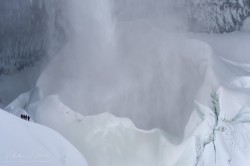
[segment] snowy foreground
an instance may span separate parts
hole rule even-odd
[[[61,165],[70,166],[74,165],[79,166],[83,166],[87,165],[86,161],[84,158],[75,147],[71,145],[68,141],[59,134],[53,130],[49,128],[36,123],[26,121],[12,115],[2,110],[0,112],[0,127],[1,125],[0,131],[1,135],[0,142],[0,166],[24,166],[28,165],[41,166],[63,166]]]
[[[40,101],[30,105],[27,112],[33,117],[36,122],[50,127],[56,130],[72,143],[86,158],[89,164],[94,166],[97,165],[107,166],[112,165],[136,165],[141,165],[145,166],[160,165],[168,166],[177,165],[237,165],[247,165],[250,161],[250,145],[249,141],[250,135],[250,113],[248,104],[234,103],[238,101],[234,97],[238,95],[241,97],[238,93],[221,88],[218,92],[219,98],[214,97],[215,110],[198,103],[194,111],[186,128],[185,139],[180,145],[176,145],[170,142],[171,137],[159,130],[145,131],[137,129],[130,120],[126,119],[117,118],[107,113],[85,117],[80,114],[73,111],[66,106],[59,100],[58,96],[50,96]],[[84,161],[76,152],[70,153],[74,158],[69,157],[60,150],[58,153],[61,162],[65,160],[70,163],[76,162],[79,165],[83,165]],[[44,132],[59,144],[57,137],[53,138],[54,133],[50,130],[51,134]],[[52,154],[45,151],[47,158],[51,158],[57,161]],[[49,141],[44,143],[48,147],[52,149],[53,145]],[[27,135],[27,145],[31,145],[29,135]],[[32,150],[39,150],[40,146],[32,146]],[[228,114],[222,109],[232,111],[233,115]],[[5,143],[7,147],[3,149],[8,149],[9,145]],[[47,137],[41,136],[41,138],[48,139]],[[222,100],[222,104],[217,102]],[[41,131],[40,128],[35,131]],[[22,145],[26,145],[24,141]],[[19,153],[23,153],[21,149]],[[27,122],[22,122],[27,125]],[[6,115],[1,117],[5,118]],[[18,141],[17,145],[20,145]],[[61,148],[61,145],[57,145]]]
[[[8,112],[18,116],[25,113],[29,114],[34,122],[27,122],[4,112],[0,110],[0,130],[1,136],[0,147],[0,165],[39,165],[86,165],[84,157],[90,166],[194,166],[192,165],[207,166],[247,166],[250,162],[250,99],[249,91],[250,83],[249,71],[250,67],[247,63],[246,56],[240,56],[239,62],[232,58],[237,54],[250,52],[244,45],[231,49],[230,54],[223,52],[225,45],[230,45],[235,47],[232,40],[228,40],[231,36],[211,39],[209,36],[205,37],[196,36],[199,40],[193,39],[189,42],[195,44],[193,50],[201,38],[208,43],[203,47],[199,47],[199,53],[209,55],[214,63],[203,70],[205,76],[203,85],[198,92],[195,102],[195,108],[186,126],[185,131],[184,138],[181,143],[175,143],[173,138],[165,132],[157,129],[148,131],[137,129],[129,119],[121,118],[116,117],[109,113],[103,113],[91,116],[85,116],[72,110],[60,100],[60,96],[56,95],[43,96],[43,86],[21,95],[8,106],[4,109]],[[54,129],[62,135],[61,136],[47,127]],[[81,152],[81,156],[72,144]],[[66,138],[72,145],[70,145],[62,136]],[[222,46],[217,43],[224,43]]]

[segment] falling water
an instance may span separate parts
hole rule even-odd
[[[62,34],[66,37],[63,47],[54,57],[40,78],[37,84],[42,90],[45,96],[52,94],[59,94],[61,100],[68,106],[84,115],[92,115],[104,112],[109,112],[120,117],[128,117],[134,122],[137,127],[145,129],[160,128],[176,135],[181,135],[192,110],[195,96],[202,82],[204,69],[206,65],[200,63],[203,59],[206,63],[206,56],[198,56],[204,53],[203,45],[199,51],[199,43],[193,48],[188,48],[190,41],[186,40],[185,29],[186,25],[180,10],[181,1],[136,1],[120,0],[116,1],[106,0],[62,0],[60,4],[60,13],[61,25],[64,30]]]

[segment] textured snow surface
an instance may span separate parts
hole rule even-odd
[[[0,134],[1,132],[0,141],[0,165],[3,166],[73,166],[87,166],[87,162],[78,150],[64,138],[59,134],[53,130],[49,128],[36,123],[26,121],[20,118],[8,113],[3,110],[0,110]]]

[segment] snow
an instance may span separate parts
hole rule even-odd
[[[36,79],[24,71],[12,76],[5,76],[0,85],[0,99],[3,98],[4,110],[0,110],[0,165],[31,165],[55,165],[82,166],[86,165],[95,166],[171,166],[175,165],[180,166],[248,166],[250,162],[250,97],[249,93],[250,83],[249,75],[250,71],[249,46],[250,34],[243,32],[227,34],[179,34],[178,30],[173,32],[175,28],[182,30],[181,23],[165,28],[162,19],[141,19],[130,21],[119,21],[114,25],[110,5],[101,0],[85,1],[75,1],[65,1],[65,13],[69,26],[69,40],[58,56],[54,58],[44,71],[37,81],[37,87],[33,87]],[[167,131],[183,133],[183,138],[174,137]],[[20,118],[21,113],[31,116],[31,121],[25,121]],[[11,100],[25,90],[30,90],[20,95],[8,105]],[[176,20],[168,19],[164,22],[175,24]],[[27,77],[21,82],[16,82],[27,75],[33,78]]]
[[[244,98],[247,96],[241,96],[242,94],[235,95],[233,99],[232,96],[236,93],[226,88],[221,87],[217,93],[219,97],[218,99],[219,113],[216,120],[214,112],[210,108],[199,105],[198,109],[194,111],[186,128],[186,137],[190,136],[195,135],[199,138],[200,142],[198,146],[200,150],[201,154],[197,163],[197,165],[236,165],[247,165],[250,161],[248,157],[250,153],[249,132],[250,128],[249,123],[249,116],[250,110],[248,105],[250,97]],[[245,103],[243,100],[241,105],[234,101],[240,98],[245,99]]]
[[[200,73],[205,74],[204,80],[204,84],[199,90],[195,103],[195,107],[186,126],[183,141],[176,141],[176,138],[159,129],[147,130],[142,130],[137,128],[130,119],[116,117],[108,112],[90,116],[85,116],[72,110],[62,102],[59,96],[55,95],[43,96],[40,90],[36,88],[28,92],[21,95],[4,109],[18,117],[22,114],[28,114],[37,123],[28,122],[16,117],[9,115],[3,111],[0,112],[2,123],[0,130],[4,137],[1,137],[0,161],[6,165],[26,165],[32,162],[32,165],[73,165],[87,165],[86,160],[89,165],[98,166],[105,166],[116,165],[125,166],[129,165],[134,166],[143,166],[162,165],[166,166],[179,165],[196,165],[200,166],[205,165],[214,166],[218,165],[247,166],[250,161],[249,157],[250,153],[250,128],[249,124],[250,120],[250,95],[244,90],[249,88],[250,84],[248,76],[237,77],[234,72],[223,78],[233,80],[226,83],[233,87],[220,85],[214,93],[212,88],[217,86],[218,82],[214,81],[218,76],[211,66]],[[243,66],[248,68],[248,64],[226,59],[221,54],[219,63],[225,63],[229,66],[239,69]],[[200,52],[205,51],[209,56],[215,51],[207,44]],[[197,46],[198,40],[190,40],[193,46]],[[59,132],[63,137],[59,135],[54,131],[43,126],[47,126]],[[27,148],[28,144],[33,149]],[[207,83],[212,86],[208,88]],[[17,137],[19,141],[14,141]],[[220,66],[222,70],[224,66]],[[212,92],[214,96],[211,98]]]
[[[134,166],[145,165],[145,166],[158,165],[170,166],[175,165],[231,165],[235,166],[240,165],[246,166],[250,161],[249,157],[250,153],[249,132],[250,113],[249,98],[244,94],[229,89],[224,87],[220,87],[213,98],[214,102],[214,106],[210,108],[196,101],[196,105],[185,130],[185,137],[181,143],[177,143],[175,138],[163,131],[158,129],[150,130],[143,130],[136,128],[129,119],[116,117],[109,113],[104,113],[91,116],[84,116],[72,110],[61,102],[58,96],[55,95],[49,96],[37,102],[31,103],[27,108],[27,112],[33,114],[33,118],[36,122],[47,126],[54,129],[60,133],[76,147],[88,161],[89,165],[101,166],[118,165],[130,165]],[[241,99],[239,104],[234,100]],[[216,106],[217,111],[213,110]]]
[[[249,60],[247,56],[250,51],[246,43],[250,37],[244,33],[226,35],[204,35],[190,34],[188,40],[182,36],[175,41],[182,44],[182,49],[177,48],[174,44],[167,47],[157,47],[186,59],[191,54],[188,63],[195,65],[194,69],[203,81],[201,85],[195,87],[197,92],[194,101],[194,109],[185,127],[183,140],[172,136],[165,131],[159,129],[145,130],[139,129],[130,118],[115,117],[112,113],[107,113],[107,107],[97,107],[103,112],[92,115],[83,115],[84,111],[78,112],[67,105],[67,100],[73,96],[79,102],[83,102],[77,94],[82,85],[77,83],[78,73],[74,73],[74,68],[68,68],[73,75],[66,79],[64,74],[55,76],[58,72],[54,61],[37,81],[39,86],[21,95],[15,100],[5,107],[6,111],[17,116],[13,116],[1,111],[0,117],[4,119],[0,122],[4,127],[0,128],[4,136],[0,142],[2,149],[0,149],[1,162],[8,164],[10,159],[15,162],[21,158],[27,166],[27,160],[37,161],[31,154],[38,154],[47,160],[49,165],[61,165],[65,164],[72,165],[86,165],[86,160],[90,166],[108,166],[112,165],[127,166],[143,166],[162,165],[166,166],[179,165],[217,166],[215,165],[247,166],[250,161],[250,134],[250,96],[248,91],[250,86],[249,73]],[[108,99],[118,97],[113,94],[105,96],[111,91],[118,91],[118,96],[123,92],[113,81],[112,88],[108,83],[102,86],[109,88],[104,93],[102,88],[94,91],[92,95],[86,96],[101,101],[98,97]],[[22,113],[31,116],[32,121],[28,122],[18,118]],[[64,100],[61,99],[62,95],[55,90],[57,86],[63,89]],[[128,44],[129,48],[134,48],[129,44],[130,38],[123,38],[123,42]],[[71,81],[60,82],[61,85],[54,82],[55,78],[62,81],[70,78]],[[38,148],[25,149],[27,145]],[[141,21],[138,26],[149,24]],[[152,27],[149,31],[160,32]],[[132,87],[120,85],[127,90]],[[145,39],[153,37],[145,30],[148,35]],[[146,69],[141,62],[141,70]],[[6,153],[10,148],[15,149],[8,152],[6,158]],[[161,40],[165,41],[166,37],[162,36]],[[36,163],[31,163],[44,165],[48,163]],[[147,80],[146,74],[142,82]],[[143,36],[137,33],[139,39]],[[142,84],[146,90],[147,84]],[[17,137],[21,141],[14,141]],[[242,44],[237,44],[237,39]],[[160,116],[155,111],[155,116]],[[50,83],[54,85],[45,86]],[[63,136],[58,135],[55,130]],[[20,165],[20,161],[15,165]],[[127,28],[131,25],[127,24]],[[97,102],[93,104],[101,104]]]
[[[84,158],[75,147],[74,147],[64,138],[59,134],[53,130],[47,127],[37,124],[38,123],[29,122],[8,113],[3,110],[0,110],[0,131],[1,135],[0,140],[0,165],[3,166],[66,166],[70,166],[74,165],[79,166],[87,166],[87,162]]]
[[[250,89],[250,77],[248,76],[242,76],[244,77],[240,77],[234,78],[236,79],[231,82],[231,83],[237,87],[243,88],[246,89]]]
[[[212,49],[208,44],[200,40],[186,38],[184,34],[164,32],[163,30],[154,26],[149,20],[138,20],[134,21],[117,23],[117,30],[119,35],[116,43],[118,50],[117,54],[113,56],[103,51],[102,56],[90,53],[81,45],[82,41],[78,39],[64,47],[64,50],[51,62],[38,79],[37,85],[41,90],[45,96],[56,94],[60,96],[61,101],[72,109],[85,115],[94,115],[104,112],[108,112],[120,117],[126,117],[132,120],[137,127],[144,129],[160,128],[176,135],[182,135],[183,130],[193,108],[193,100],[202,83],[205,73],[209,71],[208,67],[211,62]],[[207,77],[208,85],[214,80]],[[179,104],[179,100],[183,101],[182,105]],[[203,88],[210,89],[210,85]],[[171,117],[179,117],[174,120]],[[181,44],[182,49],[178,48]]]
[[[99,79],[100,73],[93,73],[92,77],[88,77],[90,73],[75,73],[75,69],[82,68],[81,60],[69,68],[65,67],[68,63],[62,59],[55,59],[42,74],[37,84],[39,86],[21,95],[4,109],[17,116],[24,114],[31,116],[32,121],[55,130],[75,146],[91,166],[108,166],[112,165],[127,166],[143,166],[162,165],[166,166],[179,165],[217,166],[221,165],[244,166],[249,163],[250,147],[249,138],[250,106],[250,98],[248,91],[250,86],[249,75],[249,60],[247,56],[250,51],[246,43],[250,37],[244,33],[236,33],[225,35],[205,35],[189,34],[188,38],[181,35],[169,45],[166,46],[165,39],[171,40],[173,36],[165,36],[147,22],[140,20],[136,28],[127,23],[121,23],[123,33],[127,34],[126,30],[135,31],[138,36],[127,36],[119,40],[129,48],[132,56],[147,52],[147,49],[137,52],[133,44],[129,44],[131,40],[144,37],[143,43],[138,43],[139,48],[143,48],[149,42],[145,39],[154,39],[150,38],[158,33],[157,42],[153,40],[151,50],[161,49],[160,55],[155,55],[167,61],[161,53],[169,52],[174,55],[189,59],[187,64],[193,65],[196,73],[203,82],[195,87],[194,108],[188,121],[185,125],[184,136],[182,140],[172,136],[165,131],[159,129],[145,130],[139,129],[134,123],[134,119],[117,117],[111,113],[107,113],[111,108],[118,111],[124,110],[135,114],[134,110],[126,110],[119,105],[115,108],[105,105],[117,102],[116,97],[120,95],[126,90],[132,91],[136,89],[132,86],[135,80],[129,81],[125,78],[112,83],[113,78],[104,83],[95,81]],[[144,89],[150,89],[151,84],[147,84],[149,77],[154,75],[146,66],[151,59],[149,57],[148,61],[134,64],[144,74],[139,82]],[[100,112],[85,115],[86,108],[92,108],[96,106]],[[79,45],[73,45],[80,41],[76,41],[67,46],[66,49],[72,48],[79,49]],[[84,107],[77,107],[79,110],[73,110],[71,104],[78,102]],[[180,75],[184,78],[174,79],[175,85],[181,80],[186,80],[186,75]],[[153,116],[164,118],[164,114],[159,114],[155,111]],[[141,25],[148,28],[143,32],[139,33]],[[84,105],[92,99],[95,101],[88,107]],[[91,92],[91,82],[98,88]],[[80,79],[84,84],[76,81],[82,76],[89,79]],[[182,49],[175,47],[176,43],[182,44]],[[138,116],[143,121],[147,121],[146,116]],[[132,62],[136,61],[138,57],[131,56]],[[84,93],[78,91],[85,85]],[[25,124],[34,123],[21,120]],[[179,117],[169,116],[175,120]],[[67,57],[69,50],[63,55]],[[57,68],[58,63],[64,64]],[[178,100],[176,104],[183,104]],[[69,59],[73,62],[77,59]],[[144,91],[148,93],[153,91]]]
[[[58,131],[59,132],[79,149],[86,158],[89,164],[95,166],[100,165],[104,166],[117,165],[124,166],[128,165],[139,166],[166,165],[183,164],[184,160],[190,166],[194,161],[196,156],[195,141],[194,136],[181,145],[176,145],[170,142],[171,138],[164,132],[157,129],[149,131],[141,130],[135,127],[129,119],[122,118],[118,118],[109,113],[105,113],[92,116],[83,116],[80,114],[73,111],[62,103],[57,96],[50,96],[34,104],[31,111],[35,111],[35,118],[37,122],[48,126]]]
[[[201,40],[205,42],[212,48],[213,52],[217,57],[221,57],[234,63],[243,64],[249,64],[250,60],[248,55],[250,51],[250,48],[248,42],[249,42],[250,34],[245,32],[232,32],[234,33],[214,34],[208,34],[210,35],[202,34],[190,34],[190,37]]]
[[[177,143],[175,138],[160,129],[148,130],[142,130],[137,128],[129,119],[119,118],[109,113],[105,113],[89,116],[84,116],[74,111],[65,105],[61,100],[59,96],[53,95],[46,95],[41,101],[32,104],[28,112],[34,112],[35,118],[37,122],[50,127],[54,129],[60,133],[79,149],[81,153],[85,156],[90,165],[162,165],[166,166],[179,165],[206,165],[213,166],[220,165],[247,166],[249,162],[250,149],[249,136],[249,132],[250,128],[249,123],[250,111],[249,106],[250,98],[248,92],[244,90],[250,86],[249,79],[247,75],[249,67],[248,60],[246,54],[250,50],[245,43],[238,45],[235,40],[246,41],[250,38],[240,33],[236,34],[216,36],[211,35],[191,36],[187,43],[183,42],[183,52],[190,52],[194,51],[193,55],[198,55],[192,60],[196,61],[200,54],[207,55],[204,57],[212,57],[204,60],[208,66],[201,65],[199,72],[204,75],[203,85],[199,89],[195,101],[195,107],[186,126],[183,140]],[[227,47],[231,47],[227,49],[228,53],[224,51]],[[238,53],[242,56],[235,57]],[[215,96],[211,98],[211,93]],[[50,115],[51,118],[45,118]]]

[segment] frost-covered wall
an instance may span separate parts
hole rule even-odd
[[[147,17],[168,17],[169,13],[171,13],[170,10],[178,10],[180,14],[184,13],[185,9],[185,8],[182,7],[185,5],[185,0],[112,0],[114,9],[113,9],[114,14],[119,18],[117,19],[124,20],[139,19]],[[177,14],[176,11],[175,14]]]
[[[207,32],[214,32],[219,33],[226,32],[230,32],[241,29],[243,22],[250,14],[250,1],[248,0],[187,0],[189,19],[190,23],[190,27],[192,31]]]
[[[170,12],[172,9],[177,17],[182,17],[188,22],[188,26],[191,31],[198,32],[213,32],[217,33],[230,32],[237,30],[241,30],[244,21],[250,14],[250,0],[153,0],[155,1],[149,0],[113,0],[115,5],[114,11],[118,18],[123,20],[134,19],[139,19],[147,17],[162,17],[164,18],[169,17]],[[172,22],[168,22],[167,18],[165,21],[171,26]]]
[[[21,70],[28,66],[32,65],[37,61],[41,59],[46,53],[46,48],[47,44],[46,39],[46,23],[47,17],[45,13],[45,9],[43,1],[37,1],[31,2],[27,0],[17,1],[19,0],[5,0],[1,1],[0,10],[0,69],[0,74],[6,74]]]
[[[55,1],[35,0],[21,0],[23,1],[15,0],[2,0],[0,7],[0,75],[4,75],[13,73],[21,70],[27,67],[32,66],[41,61],[48,53],[49,49],[52,45],[52,40],[59,40],[52,46],[57,47],[61,44],[62,39],[64,35],[62,31],[59,27],[57,21],[56,15],[59,15],[59,10],[56,6]],[[57,31],[55,30],[57,27]]]

